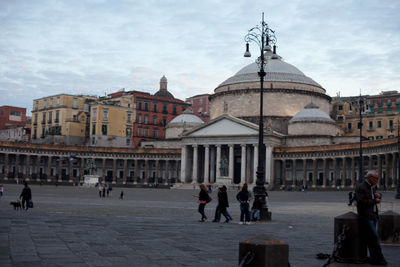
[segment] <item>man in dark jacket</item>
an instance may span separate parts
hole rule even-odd
[[[20,195],[20,200],[22,197],[22,205],[23,209],[24,209],[28,210],[29,206],[28,204],[29,202],[32,198],[31,190],[28,185],[27,182],[24,182],[24,187]]]
[[[374,265],[388,265],[382,253],[379,238],[377,233],[376,226],[378,219],[378,209],[377,204],[381,202],[382,195],[376,192],[376,184],[378,183],[379,177],[378,172],[371,170],[366,174],[366,178],[364,182],[358,185],[356,191],[357,211],[359,219],[360,227],[363,236],[368,247],[370,258],[370,263]]]

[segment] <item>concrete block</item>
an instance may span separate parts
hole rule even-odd
[[[245,264],[242,266],[263,267],[283,267],[288,266],[289,250],[288,244],[283,241],[273,239],[273,238],[262,236],[240,242],[239,247],[239,265],[243,258],[244,258],[249,254],[249,258],[253,257],[253,260],[249,264]]]

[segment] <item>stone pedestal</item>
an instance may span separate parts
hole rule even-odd
[[[365,262],[367,257],[367,249],[366,245],[362,240],[358,219],[358,215],[353,212],[349,212],[342,215],[338,216],[334,218],[334,238],[335,246],[338,246],[336,257],[336,261],[340,262],[355,263]],[[344,236],[340,235],[344,232]]]
[[[269,237],[263,236],[250,239],[240,242],[239,247],[239,265],[242,260],[244,260],[249,263],[242,266],[255,267],[277,267],[288,266],[289,250],[288,244],[283,241],[273,239]]]
[[[381,240],[383,244],[395,244],[400,245],[400,214],[397,213],[392,211],[387,211],[379,215],[378,232],[380,239]]]
[[[261,209],[260,214],[260,220],[263,221],[271,221],[272,217],[272,213],[269,211],[267,207],[265,207]]]

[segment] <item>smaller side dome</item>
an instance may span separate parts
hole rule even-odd
[[[323,111],[317,106],[313,103],[312,102],[307,105],[306,105],[304,109],[298,112],[293,118],[289,120],[289,123],[304,122],[318,122],[335,123],[333,119],[330,118],[328,114],[327,114]]]
[[[188,108],[184,112],[173,119],[167,124],[166,129],[166,136],[165,134],[166,139],[177,138],[179,138],[182,133],[196,126],[200,125],[204,123],[202,119],[195,115],[194,115],[192,110]]]

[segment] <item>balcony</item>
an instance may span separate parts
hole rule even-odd
[[[33,125],[37,126],[35,125],[37,125],[37,121],[36,121],[32,123],[34,124]]]
[[[48,124],[52,124],[52,120],[50,118],[48,121]]]
[[[59,119],[55,119],[55,123],[59,123]]]
[[[45,120],[41,120],[43,121],[40,123],[45,124],[46,124],[46,121]]]
[[[372,127],[370,127],[366,129],[368,130],[366,131],[370,131],[369,132],[376,130]]]

